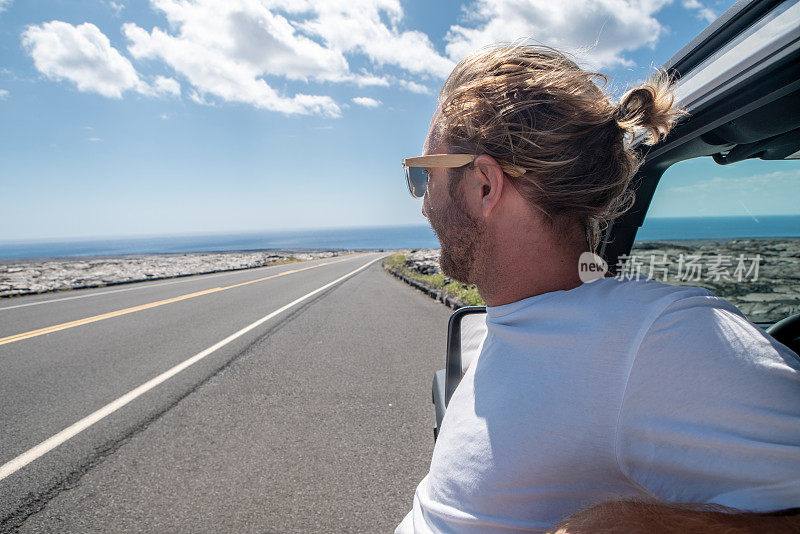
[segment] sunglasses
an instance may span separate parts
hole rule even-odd
[[[402,164],[410,194],[413,198],[418,199],[423,197],[426,191],[429,177],[427,168],[457,168],[465,166],[474,161],[477,156],[466,154],[436,154],[434,155],[422,156],[409,158],[402,160]]]
[[[410,158],[402,160],[402,164],[410,193],[413,198],[418,199],[423,197],[426,191],[429,178],[428,168],[458,168],[472,163],[477,157],[476,155],[464,154],[435,154]],[[525,168],[514,164],[499,161],[498,164],[506,175],[515,178],[521,177],[528,172]]]

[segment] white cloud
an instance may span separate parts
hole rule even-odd
[[[698,1],[700,0],[684,0],[682,3],[684,8],[695,11],[698,17],[705,20],[709,23],[713,22],[717,17],[716,13],[711,9],[705,6]]]
[[[2,100],[6,99],[10,95],[9,91],[4,89],[0,89],[0,100]]]
[[[125,90],[142,90],[145,86],[130,62],[111,46],[109,39],[93,24],[87,23],[76,26],[60,21],[52,21],[39,26],[31,25],[22,33],[22,43],[33,59],[36,67],[41,73],[53,80],[61,80],[66,79],[72,81],[80,91],[95,92],[110,98],[120,98]]]
[[[180,84],[174,79],[162,76],[157,76],[153,84],[153,89],[156,94],[163,95],[180,96],[181,93]]]
[[[213,106],[214,104],[213,102],[207,99],[196,91],[191,91],[189,95],[190,100],[200,105]]]
[[[417,83],[413,81],[401,79],[397,81],[400,85],[400,86],[412,92],[420,94],[430,94],[431,92],[430,88],[422,84]]]
[[[159,116],[160,119],[164,120],[168,120],[170,118],[168,114],[164,113]]]
[[[101,138],[97,137],[93,137],[86,139],[91,142],[97,142],[101,141]]]
[[[392,87],[429,95],[461,57],[490,42],[530,39],[570,51],[590,47],[582,56],[595,68],[631,65],[628,52],[654,45],[665,30],[654,15],[667,3],[676,0],[470,0],[463,23],[451,27],[446,36],[446,56],[437,51],[427,34],[405,27],[401,0],[150,0],[150,5],[165,16],[166,25],[147,29],[129,21],[121,28],[128,42],[127,51],[141,70],[158,62],[170,68],[173,75],[144,78],[95,25],[86,23],[76,26],[57,21],[27,27],[22,39],[38,70],[50,79],[71,81],[82,91],[92,91],[117,99],[127,91],[149,96],[185,96],[199,104],[239,103],[286,114],[341,116],[341,106],[325,93],[327,84],[347,84],[357,87]],[[702,11],[700,0],[681,0],[688,10]],[[105,0],[114,10],[124,7],[120,0]],[[296,89],[298,83],[323,87]]]
[[[413,75],[445,77],[453,66],[452,61],[439,54],[424,33],[400,29],[403,13],[399,0],[331,0],[324,2],[305,0],[231,0],[224,2],[209,0],[151,0],[151,6],[164,14],[169,24],[168,28],[145,29],[132,23],[123,25],[123,31],[129,42],[128,50],[135,59],[162,60],[191,86],[189,98],[199,103],[210,104],[216,101],[237,102],[289,114],[318,114],[337,117],[342,111],[330,96],[314,94],[291,94],[276,89],[279,80],[320,83],[348,83],[359,86],[391,86],[394,75],[351,69],[349,57],[366,59],[371,69],[398,68]],[[416,92],[429,92],[419,83],[409,80],[400,87]]]
[[[372,98],[366,97],[356,97],[351,100],[356,104],[364,107],[373,108],[377,108],[381,103],[380,101]]]
[[[22,44],[33,59],[35,67],[48,78],[54,80],[68,80],[74,83],[79,91],[97,93],[110,98],[121,98],[125,91],[132,91],[149,96],[181,94],[177,81],[159,76],[153,85],[148,84],[139,75],[129,60],[120,54],[118,50],[111,46],[109,39],[93,24],[86,23],[76,26],[60,21],[52,21],[43,24],[28,26],[22,34]]]
[[[444,78],[452,70],[454,63],[437,52],[427,35],[420,31],[402,30],[400,26],[403,18],[403,11],[399,0],[330,0],[323,2],[316,0],[266,0],[269,5],[282,8],[290,13],[307,15],[308,19],[298,25],[301,29],[320,38],[330,47],[345,53],[358,53],[366,55],[373,64],[380,65],[391,65],[416,74],[428,74]]]
[[[633,64],[625,53],[644,47],[652,47],[665,29],[653,15],[671,0],[584,0],[562,1],[540,0],[475,0],[467,10],[467,20],[478,24],[473,27],[456,25],[451,27],[446,37],[448,42],[446,49],[448,56],[456,62],[476,49],[491,43],[515,41],[525,39],[579,54],[586,64],[592,68],[610,67]]]
[[[0,12],[2,12],[8,9],[11,5],[13,0],[0,0]]]
[[[377,86],[388,87],[390,84],[390,80],[386,77],[382,76],[378,76],[374,74],[365,73],[361,73],[353,79],[354,83],[360,87],[369,86]]]
[[[120,2],[109,0],[108,3],[109,7],[114,11],[116,16],[120,16],[121,13],[124,8],[124,4],[120,1]]]
[[[330,96],[302,94],[288,96],[278,92],[263,78],[268,75],[297,80],[343,81],[348,78],[360,78],[349,73],[347,61],[341,53],[326,48],[298,33],[285,17],[270,11],[258,3],[245,0],[232,0],[228,2],[214,2],[206,0],[191,3],[174,0],[153,0],[152,5],[164,13],[174,33],[158,28],[148,31],[132,23],[124,24],[123,31],[130,43],[128,49],[132,56],[138,59],[161,59],[193,86],[190,98],[198,103],[212,103],[214,98],[229,102],[245,103],[260,108],[291,114],[316,114],[339,117],[340,109]]]

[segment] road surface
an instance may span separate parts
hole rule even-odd
[[[415,486],[427,471],[433,444],[430,384],[433,372],[443,366],[448,309],[381,271],[380,254],[362,254],[237,272],[0,300],[0,532],[389,532],[410,507]]]

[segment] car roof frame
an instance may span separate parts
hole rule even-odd
[[[768,57],[751,66],[745,77],[727,77],[734,82],[708,99],[695,98],[701,105],[689,109],[689,119],[680,123],[664,141],[650,148],[640,143],[641,135],[634,139],[634,144],[644,162],[630,183],[637,197],[631,210],[609,223],[603,234],[598,252],[608,264],[612,273],[617,273],[630,253],[638,230],[641,226],[658,184],[665,171],[675,163],[732,149],[735,145],[715,138],[714,130],[750,113],[755,113],[782,98],[797,101],[796,95],[800,95],[800,31],[798,36],[788,40],[786,45],[776,47]],[[693,70],[744,36],[746,32],[785,6],[796,11],[798,2],[762,1],[739,1],[669,60],[664,67],[668,74],[676,76],[683,70],[686,78],[693,74]]]

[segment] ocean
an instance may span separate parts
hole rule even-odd
[[[0,258],[36,258],[161,253],[170,253],[281,249],[386,249],[435,248],[439,246],[434,234],[427,225],[405,226],[226,234],[93,239],[18,241],[0,241]],[[792,216],[658,218],[647,219],[637,235],[637,241],[692,239],[714,239],[800,237],[800,215]]]

